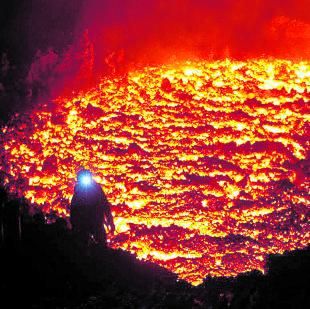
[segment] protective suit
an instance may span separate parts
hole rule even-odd
[[[91,234],[97,242],[106,245],[106,233],[104,228],[104,224],[108,227],[111,232],[114,232],[115,228],[111,212],[110,205],[100,185],[93,180],[91,172],[87,170],[82,170],[77,175],[77,183],[74,189],[74,194],[72,198],[71,205],[70,219],[73,232],[79,237],[81,241],[85,242],[89,241]]]

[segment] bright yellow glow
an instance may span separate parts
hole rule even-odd
[[[147,259],[169,269],[193,284],[199,284],[206,275],[229,276],[254,269],[263,270],[266,254],[308,246],[310,238],[309,224],[306,220],[309,204],[306,198],[309,192],[305,161],[309,152],[308,130],[309,122],[310,63],[279,60],[256,60],[242,61],[224,60],[226,61],[177,63],[129,72],[128,76],[102,80],[97,87],[70,98],[60,97],[54,101],[55,107],[52,113],[47,105],[41,105],[26,116],[30,127],[18,119],[12,126],[3,128],[1,139],[4,158],[0,166],[16,180],[12,185],[12,191],[22,185],[27,200],[40,204],[45,213],[54,209],[62,216],[68,216],[68,205],[72,195],[77,171],[81,166],[92,170],[95,178],[103,187],[112,205],[117,233],[108,237],[111,247],[124,249],[134,253],[141,259]],[[21,185],[20,179],[24,179],[28,182]]]

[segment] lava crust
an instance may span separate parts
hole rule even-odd
[[[119,247],[134,253],[140,258],[152,261],[176,273],[183,279],[195,285],[201,283],[205,275],[232,276],[255,269],[264,270],[266,255],[304,247],[310,242],[309,212],[309,115],[310,63],[279,60],[256,60],[240,61],[226,60],[213,62],[188,62],[147,68],[131,72],[122,77],[104,78],[94,89],[76,94],[74,98],[60,97],[51,102],[40,105],[27,114],[17,115],[2,131],[1,168],[11,175],[10,190],[23,192],[30,201],[39,205],[47,213],[53,210],[62,216],[68,216],[70,199],[73,193],[76,172],[81,165],[92,170],[111,202],[116,225],[116,234],[109,237],[110,247]]]

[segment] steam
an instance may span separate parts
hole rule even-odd
[[[0,100],[12,103],[24,101],[19,93],[25,93],[28,102],[36,101],[41,98],[54,97],[60,94],[69,93],[74,89],[80,90],[90,85],[103,76],[111,74],[122,74],[134,68],[151,64],[170,63],[176,61],[204,59],[209,60],[221,59],[229,57],[234,59],[265,58],[271,57],[297,60],[310,59],[310,2],[306,0],[256,0],[252,1],[242,0],[108,0],[77,0],[72,3],[64,0],[46,1],[32,0],[30,4],[26,4],[12,20],[12,26],[3,30],[1,37],[11,33],[13,50],[20,49],[15,55],[24,54],[19,64],[7,74],[7,63],[2,63],[2,75],[7,81],[0,79]],[[0,50],[3,60],[4,54],[14,64],[14,54]],[[10,84],[13,79],[17,84],[12,87]],[[6,109],[0,106],[1,114]]]
[[[240,0],[236,1],[228,0],[215,1],[207,0],[167,0],[107,1],[92,0],[87,2],[83,10],[82,27],[89,30],[90,39],[95,45],[95,63],[99,66],[104,63],[102,55],[117,51],[124,51],[124,63],[158,62],[178,60],[183,60],[187,58],[201,58],[205,59],[230,57],[239,58],[270,56],[282,58],[310,58],[310,28],[309,17],[303,11],[310,7],[309,2],[288,0],[284,1],[277,0],[273,1],[261,0],[252,1]]]
[[[52,82],[48,84],[48,89],[58,89],[61,85],[66,84],[66,90],[73,86],[80,88],[101,77],[108,74],[121,74],[140,65],[158,64],[176,61],[204,59],[210,60],[228,58],[242,59],[268,57],[295,59],[310,59],[310,29],[309,16],[305,15],[305,10],[309,5],[307,1],[279,0],[272,1],[262,0],[251,1],[241,0],[237,1],[227,0],[218,1],[204,0],[138,0],[134,1],[126,0],[103,1],[99,0],[87,0],[82,3],[80,17],[75,26],[75,36],[73,43],[59,59],[51,72]]]

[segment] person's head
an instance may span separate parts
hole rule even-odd
[[[87,186],[91,184],[93,180],[92,175],[92,174],[89,170],[85,169],[81,169],[77,174],[77,179],[78,183],[84,186]]]

